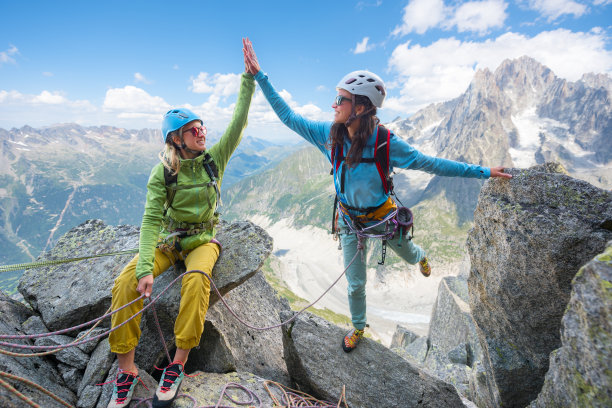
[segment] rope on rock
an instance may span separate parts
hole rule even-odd
[[[89,259],[102,257],[109,256],[116,256],[121,255],[138,253],[138,248],[128,250],[85,256],[81,257],[69,258],[54,260],[50,260],[34,262],[0,266],[0,273],[20,270],[24,270],[36,268],[46,266],[55,265],[79,261]]]
[[[73,406],[69,404],[46,389],[31,381],[21,377],[15,375],[0,371],[0,376],[8,378],[22,382],[42,392],[61,404],[69,408],[72,408]],[[35,403],[13,387],[2,379],[0,377],[0,385],[1,385],[13,393],[30,406],[40,408],[40,405]]]
[[[85,338],[102,320],[144,298],[144,294],[113,311],[109,308],[105,314],[88,322],[72,327],[48,333],[29,335],[0,335],[0,339],[30,339],[46,337],[69,332],[96,323],[85,335],[66,345],[40,346],[0,342],[0,346],[23,349],[40,350],[51,350],[46,352],[29,354],[13,353],[0,349],[0,354],[18,357],[31,357],[52,354],[64,349],[99,339],[118,329],[149,308],[153,307],[154,318],[158,328],[168,361],[171,360],[155,310],[154,304],[171,286],[188,273],[201,273],[207,277],[222,303],[235,318],[244,325],[254,330],[263,331],[283,326],[293,321],[303,312],[318,302],[323,296],[329,292],[346,272],[363,249],[362,243],[360,238],[355,255],[343,271],[327,290],[314,301],[299,311],[286,321],[275,325],[264,327],[255,327],[242,320],[231,308],[224,299],[210,275],[200,270],[193,270],[182,273],[171,282],[153,299],[149,299],[148,303],[139,311],[125,321],[113,328],[93,337]],[[58,264],[111,255],[120,255],[137,252],[137,249],[111,253],[75,258],[5,266],[0,266],[0,273],[15,270],[32,268],[49,265]],[[0,371],[0,375],[18,380],[31,385],[49,395],[54,399],[69,407],[71,406],[56,396],[31,381]],[[223,390],[219,401],[214,408],[225,408],[219,404],[226,395],[232,402],[236,403],[226,392],[228,388],[235,388],[239,387],[261,403],[256,395],[245,387],[238,384],[227,383]],[[310,399],[302,397],[298,394],[284,393],[287,398],[291,396],[291,400],[287,399],[288,404],[297,398],[299,405],[287,405],[287,407],[330,407],[330,405],[302,405],[309,403]],[[35,403],[0,378],[0,384],[32,406],[39,407]],[[148,399],[140,400],[137,405],[144,403],[148,403]],[[344,389],[340,402],[344,399]],[[192,397],[182,394],[187,397],[195,401]],[[280,385],[270,381],[280,387]]]

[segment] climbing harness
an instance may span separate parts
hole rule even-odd
[[[87,333],[71,343],[64,345],[41,346],[12,343],[0,341],[0,346],[12,348],[38,350],[51,350],[44,353],[30,354],[20,354],[10,352],[0,349],[0,353],[18,357],[52,354],[61,350],[103,338],[124,325],[148,309],[152,307],[155,322],[162,341],[167,360],[172,361],[164,339],[154,305],[167,290],[187,274],[192,273],[199,273],[204,275],[209,281],[222,303],[235,318],[244,325],[254,330],[261,331],[277,328],[292,322],[303,312],[318,302],[323,296],[329,292],[346,272],[363,249],[362,245],[358,245],[358,249],[352,259],[344,270],[326,291],[313,302],[303,308],[286,321],[275,325],[264,327],[258,327],[248,324],[235,313],[227,303],[216,286],[210,275],[203,271],[197,270],[186,271],[178,276],[171,282],[154,298],[150,298],[146,305],[132,316],[118,325],[93,337],[87,337],[90,332],[103,320],[139,301],[144,300],[144,294],[113,311],[109,310],[103,315],[88,322],[77,325],[73,327],[59,330],[54,332],[28,335],[12,335],[0,334],[0,339],[17,340],[34,339],[67,333],[96,323]],[[0,385],[16,395],[31,406],[40,407],[10,385],[0,378]],[[0,376],[20,381],[39,389],[39,386],[26,379],[0,371]],[[301,401],[299,406],[304,407],[308,406],[326,408],[332,408],[334,405],[304,405]],[[66,406],[71,406],[54,395],[49,395],[56,400]],[[102,254],[93,256],[74,258],[76,260],[92,258],[109,254]],[[215,408],[224,408],[220,404],[225,392],[225,388],[221,397]],[[176,397],[184,396],[194,401],[194,408],[196,403],[192,397],[182,394]],[[343,398],[346,404],[343,390],[342,398],[336,407],[340,407]],[[297,396],[298,400],[309,401],[302,396]],[[58,263],[67,263],[69,260],[58,260]],[[141,400],[138,405],[149,400]],[[52,394],[46,390],[45,394]],[[122,250],[121,254],[127,252]]]
[[[339,240],[340,230],[338,226],[338,222],[340,215],[347,226],[347,233],[354,233],[361,240],[368,238],[382,239],[381,260],[377,263],[383,266],[386,256],[386,242],[399,234],[399,246],[404,237],[408,240],[413,239],[413,214],[409,208],[402,206],[398,207],[395,200],[401,204],[394,191],[393,181],[390,170],[389,151],[390,146],[391,132],[380,124],[377,131],[374,153],[374,157],[361,159],[360,163],[375,163],[380,177],[383,189],[388,198],[382,205],[375,207],[360,208],[351,206],[341,201],[338,192],[335,197],[332,218],[332,232],[334,239]],[[344,194],[345,188],[346,158],[343,154],[343,146],[339,146],[332,149],[332,174],[336,180],[340,171],[340,193]],[[358,212],[363,215],[354,215],[350,212]],[[384,230],[380,231],[382,225]]]

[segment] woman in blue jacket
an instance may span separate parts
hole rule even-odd
[[[248,38],[243,40],[243,50],[248,71],[254,76],[271,106],[282,122],[320,150],[333,164],[332,152],[342,151],[344,156],[343,163],[336,162],[334,168],[334,182],[338,203],[338,221],[348,284],[348,299],[354,328],[346,334],[342,342],[343,351],[350,352],[355,348],[363,335],[366,324],[366,265],[364,257],[356,256],[357,251],[362,248],[365,254],[365,242],[355,231],[355,225],[368,225],[377,224],[397,208],[385,186],[375,162],[371,160],[375,155],[376,139],[380,122],[376,116],[377,108],[381,108],[386,94],[384,83],[377,75],[367,71],[354,71],[345,76],[336,86],[338,93],[332,106],[335,112],[333,122],[311,121],[294,112],[281,97],[261,70],[251,43]],[[389,141],[389,166],[410,169],[416,169],[442,176],[478,178],[500,177],[511,178],[509,174],[503,173],[503,166],[490,168],[424,155],[400,138],[391,133]],[[430,276],[431,270],[425,251],[411,240],[401,240],[401,234],[396,234],[386,242],[399,256],[410,264],[419,264],[423,276]],[[374,233],[382,231],[374,229]]]

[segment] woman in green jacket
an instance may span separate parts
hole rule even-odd
[[[161,131],[166,150],[160,154],[161,162],[153,168],[148,182],[145,208],[140,231],[139,252],[117,277],[112,292],[112,309],[117,309],[142,295],[150,297],[154,279],[179,260],[184,260],[187,270],[202,270],[210,275],[219,255],[220,244],[214,239],[218,220],[216,209],[221,183],[226,165],[241,139],[255,86],[252,74],[245,72],[242,76],[238,99],[231,122],[219,142],[206,149],[206,129],[200,117],[186,108],[172,109],[165,114]],[[183,276],[179,313],[174,326],[176,349],[174,359],[163,372],[154,399],[153,407],[168,407],[175,398],[184,375],[184,366],[191,348],[199,344],[209,303],[210,283],[202,273],[192,273]],[[140,314],[109,335],[111,351],[117,353],[119,368],[109,408],[128,407],[138,379],[138,369],[134,363],[135,351],[140,335]],[[141,300],[113,315],[112,326],[116,327],[141,310],[144,304]],[[174,189],[166,188],[166,179],[175,176],[176,184]],[[218,176],[209,176],[206,166],[217,167]]]

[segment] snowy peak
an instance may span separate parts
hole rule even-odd
[[[464,93],[452,101],[430,105],[406,120],[396,120],[390,126],[393,130],[426,153],[451,159],[471,162],[490,166],[497,165],[527,167],[547,161],[559,161],[574,175],[604,187],[612,182],[610,171],[612,164],[612,104],[611,100],[612,80],[608,74],[594,73],[584,74],[580,80],[573,82],[557,77],[552,70],[530,57],[524,56],[517,59],[503,61],[494,72],[484,69],[477,71],[472,81]]]

